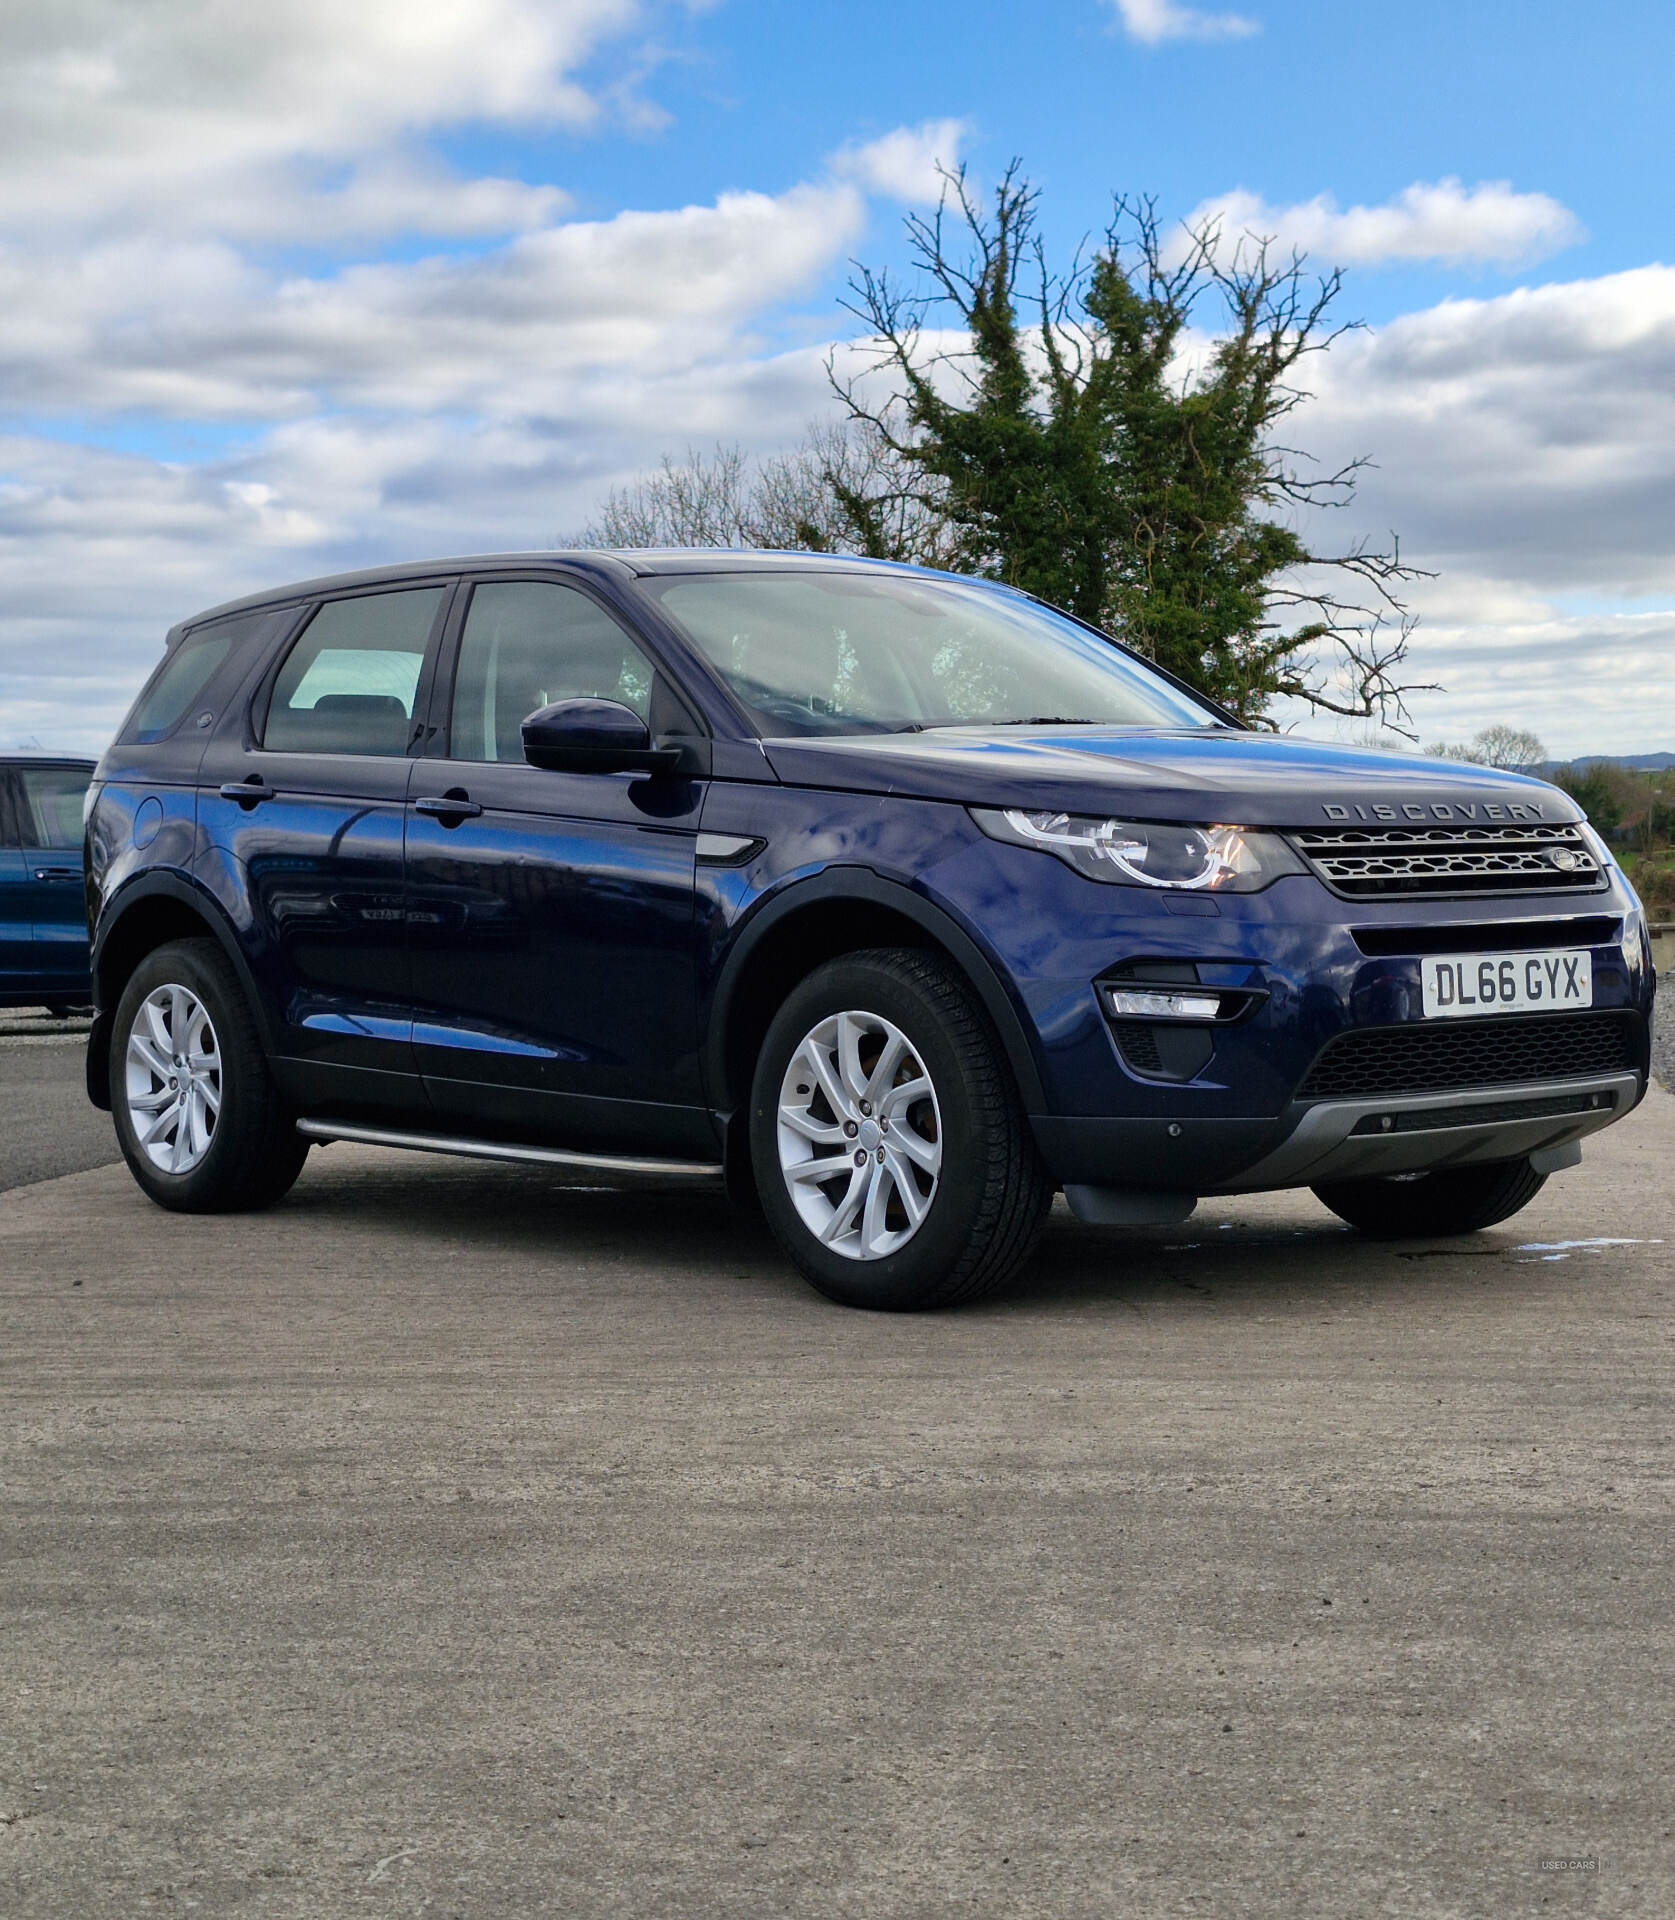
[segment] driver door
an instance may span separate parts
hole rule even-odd
[[[700,1084],[696,1012],[695,847],[703,783],[685,776],[543,771],[523,761],[520,723],[534,709],[561,699],[596,696],[629,704],[657,731],[670,695],[653,661],[615,617],[579,588],[550,579],[478,581],[457,631],[445,734],[415,769],[406,833],[407,921],[415,1010],[414,1045],[430,1098],[440,1112],[479,1129],[570,1144],[714,1151]]]

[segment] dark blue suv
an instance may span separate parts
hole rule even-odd
[[[1250,731],[1101,634],[1012,591],[965,579],[825,556],[687,553],[490,556],[313,581],[218,608],[182,625],[97,774],[86,849],[97,1007],[87,1073],[139,1184],[163,1206],[204,1211],[270,1204],[293,1183],[311,1143],[334,1140],[713,1180],[760,1206],[794,1262],[835,1300],[898,1309],[973,1298],[1017,1270],[1058,1188],[1081,1219],[1115,1226],[1182,1220],[1200,1195],[1303,1185],[1372,1234],[1468,1232],[1507,1217],[1645,1092],[1654,977],[1636,896],[1568,798],[1540,782],[1453,763],[1319,746]]]
[[[84,800],[95,765],[91,760],[44,754],[0,756],[0,1007],[43,1006],[61,1016],[90,1000],[88,934],[82,860]]]

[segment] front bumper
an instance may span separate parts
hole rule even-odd
[[[1247,1191],[1394,1175],[1553,1154],[1622,1117],[1639,1101],[1645,1085],[1638,1075],[1630,1073],[1592,1080],[1539,1083],[1454,1093],[1441,1098],[1434,1093],[1372,1099],[1320,1101],[1306,1106],[1282,1141],[1229,1183],[1225,1191]]]
[[[1134,1192],[1211,1194],[1282,1188],[1559,1153],[1628,1113],[1646,1091],[1654,985],[1633,896],[1613,875],[1610,885],[1562,908],[1524,900],[1343,903],[1310,879],[1285,880],[1257,896],[1217,902],[1214,914],[1092,915],[1085,885],[1079,917],[1057,920],[1066,935],[1013,963],[1043,1046],[1047,1102],[1030,1120],[1043,1159],[1061,1185]],[[1593,1010],[1442,1022],[1423,1016],[1419,956],[1424,952],[1575,946],[1593,953]],[[1251,996],[1250,1015],[1213,1029],[1214,1048],[1201,1070],[1171,1079],[1136,1067],[1141,1057],[1101,1007],[1100,988],[1118,972],[1169,974],[1152,963],[1189,963],[1202,986]],[[1452,1052],[1494,1054],[1497,1031],[1518,1044],[1498,1057],[1408,1079],[1384,1071],[1389,1054],[1436,1056],[1429,1035],[1473,1043]],[[1504,1029],[1533,1023],[1543,1044],[1528,1047]],[[1580,1028],[1618,1036],[1608,1048],[1583,1039]],[[1370,1061],[1368,1076],[1341,1070],[1347,1059]]]
[[[1113,1189],[1211,1194],[1270,1190],[1553,1154],[1625,1116],[1645,1094],[1645,1075],[1627,1073],[1450,1092],[1292,1103],[1273,1119],[1250,1121],[1031,1116],[1030,1124],[1043,1158],[1060,1184]]]

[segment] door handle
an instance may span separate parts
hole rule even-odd
[[[219,790],[222,798],[238,802],[246,806],[253,806],[258,802],[275,798],[276,790],[256,775],[244,782],[229,782],[222,785]]]
[[[38,881],[68,880],[79,881],[82,877],[81,869],[67,866],[37,867],[34,871],[34,878]]]
[[[483,807],[469,799],[463,791],[455,789],[443,796],[418,798],[412,803],[415,812],[439,819],[444,825],[456,825],[463,819],[480,816],[483,812]]]

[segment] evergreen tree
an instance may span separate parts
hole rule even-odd
[[[1310,286],[1301,256],[1278,264],[1261,241],[1227,246],[1213,225],[1188,233],[1178,251],[1166,249],[1151,202],[1119,201],[1102,244],[1060,278],[1050,273],[1036,219],[1036,196],[1013,165],[996,190],[991,215],[972,198],[963,171],[950,174],[938,213],[906,223],[926,291],[910,295],[885,274],[861,269],[849,304],[876,346],[874,361],[859,376],[831,378],[854,424],[877,443],[872,500],[883,510],[904,499],[945,527],[955,566],[1012,584],[1108,630],[1249,721],[1283,695],[1344,716],[1400,717],[1410,621],[1397,593],[1413,572],[1392,549],[1320,554],[1291,525],[1307,508],[1348,503],[1361,462],[1313,479],[1274,433],[1305,395],[1294,381],[1300,364],[1343,332],[1327,319],[1341,287],[1337,272]],[[1196,308],[1217,301],[1224,326],[1205,351],[1188,331]],[[851,523],[865,526],[870,502],[864,491],[844,502]],[[932,320],[963,336],[957,348],[930,344]]]

